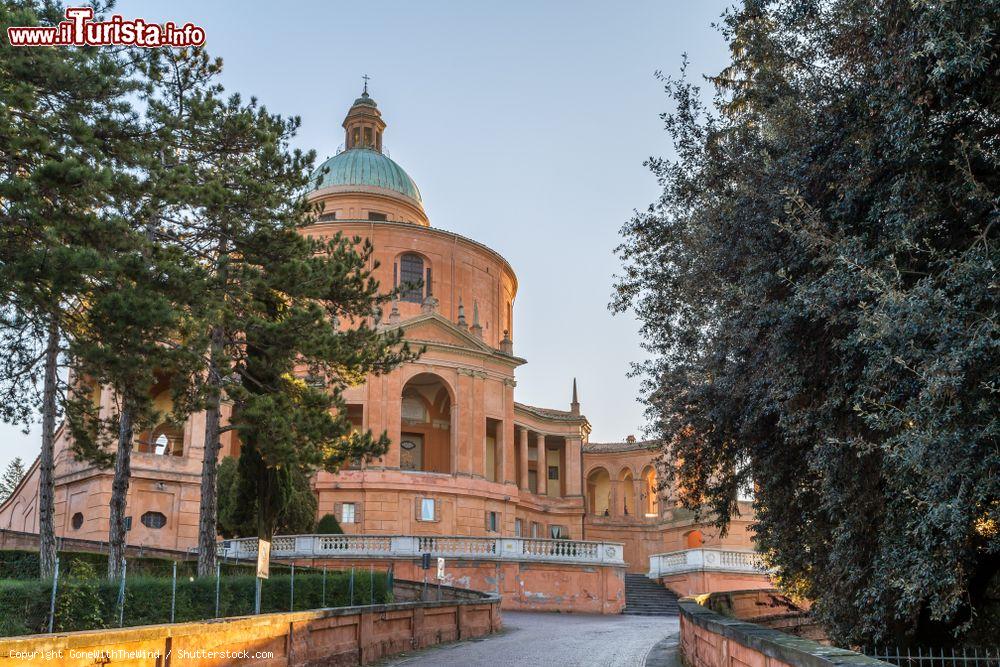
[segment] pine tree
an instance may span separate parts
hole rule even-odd
[[[0,364],[0,386],[4,398],[0,414],[7,421],[26,423],[37,406],[41,414],[41,450],[39,466],[39,519],[41,576],[51,576],[55,560],[53,454],[57,420],[65,397],[59,371],[68,338],[79,323],[79,308],[89,277],[100,263],[104,245],[114,241],[115,228],[105,221],[105,208],[131,181],[129,170],[133,163],[129,133],[134,118],[127,98],[138,89],[125,54],[114,49],[16,48],[4,45],[0,66],[0,186],[0,338],[5,353]],[[7,25],[53,25],[63,19],[63,8],[57,3],[17,0],[0,5],[0,32],[5,40]]]
[[[291,151],[288,146],[299,125],[298,118],[287,119],[271,114],[255,100],[225,94],[216,81],[222,64],[211,60],[203,49],[168,53],[153,76],[158,84],[158,94],[151,100],[150,113],[171,137],[179,169],[169,170],[184,197],[162,211],[173,234],[166,240],[199,259],[207,274],[201,290],[208,298],[201,313],[207,339],[204,371],[196,374],[197,391],[191,394],[191,410],[201,406],[206,411],[199,531],[199,575],[214,574],[219,509],[217,495],[229,492],[218,485],[217,474],[221,435],[235,430],[241,439],[248,426],[239,398],[257,378],[248,378],[247,330],[259,323],[270,303],[259,296],[268,290],[278,299],[286,299],[290,313],[320,313],[329,319],[311,323],[330,331],[330,320],[360,312],[367,314],[383,300],[360,262],[371,250],[354,251],[357,242],[337,239],[327,245],[316,245],[301,237],[298,230],[314,216],[303,196],[315,154]],[[359,370],[383,368],[407,356],[390,351],[399,340],[360,327],[339,337],[346,344],[358,344],[357,354],[373,356],[357,363]],[[315,267],[320,261],[328,272],[318,284],[320,292],[293,285],[302,266]],[[315,464],[288,467],[285,482],[289,497],[299,492]],[[306,347],[313,342],[307,335],[289,338],[288,358],[307,362],[318,355]],[[281,526],[312,524],[313,519],[297,520],[287,498],[277,504],[274,516]],[[371,438],[350,445],[356,456],[376,450]],[[275,383],[268,389],[286,393],[297,390],[296,384]],[[234,403],[228,424],[223,424],[222,399]],[[255,500],[239,508],[252,516],[261,505]],[[344,351],[346,372],[353,373],[350,352]],[[306,300],[313,300],[328,310],[312,311]],[[318,250],[326,253],[326,261],[313,257]],[[227,520],[230,530],[241,522]]]
[[[238,467],[237,508],[248,512],[256,504],[257,535],[269,541],[293,493],[296,474],[310,475],[319,468],[334,472],[348,459],[384,454],[389,444],[387,435],[353,432],[341,394],[347,386],[363,381],[368,374],[383,374],[415,356],[396,334],[389,335],[376,327],[379,318],[373,315],[392,295],[381,293],[369,270],[372,248],[368,242],[338,236],[324,244],[301,236],[296,229],[277,229],[270,232],[268,267],[249,291],[255,307],[244,321],[245,354],[238,364],[241,386],[229,389],[242,447]],[[305,381],[305,377],[322,379],[324,386]],[[335,321],[352,323],[333,327]]]
[[[0,503],[2,503],[11,496],[25,476],[26,472],[22,459],[16,456],[8,465],[0,479]]]

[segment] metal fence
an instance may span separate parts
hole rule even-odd
[[[170,575],[135,574],[126,558],[123,576],[111,585],[99,576],[85,579],[102,587],[113,586],[113,609],[106,608],[102,624],[108,627],[124,627],[154,623],[196,620],[288,611],[383,604],[391,599],[394,586],[394,567],[378,568],[373,566],[330,569],[326,567],[300,567],[275,564],[280,568],[267,580],[256,579],[249,571],[224,571],[224,560],[217,565],[214,576],[197,578],[190,574],[190,562],[179,574],[177,561],[173,562]],[[81,584],[81,580],[68,572],[64,564],[68,554],[58,554],[56,560],[48,602],[47,627],[50,634],[61,621],[59,600]],[[153,608],[146,602],[138,606],[135,599],[150,582],[154,578],[163,589],[163,596]],[[165,590],[169,582],[169,597]]]
[[[865,647],[862,652],[867,656],[903,667],[1000,667],[1000,648],[979,648],[975,647],[959,648],[943,648],[925,647],[905,648],[886,646]]]

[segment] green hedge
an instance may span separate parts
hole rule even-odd
[[[38,551],[0,550],[0,579],[38,579],[40,568]],[[128,575],[164,576],[168,577],[172,576],[173,560],[164,558],[144,557],[128,557],[127,562]],[[61,552],[59,556],[61,574],[71,575],[77,563],[87,563],[99,574],[107,571],[108,554],[81,552]],[[223,574],[253,574],[255,567],[251,564],[224,563],[220,558]],[[179,577],[187,577],[196,575],[197,565],[195,561],[177,561]],[[273,564],[271,569],[279,573],[288,571],[287,565]]]
[[[60,579],[57,595],[56,630],[63,631],[118,627],[118,585],[101,578],[68,576]],[[47,632],[51,583],[35,580],[0,580],[0,637]],[[126,578],[125,627],[170,622],[171,577],[130,576]],[[215,618],[216,578],[179,577],[177,584],[175,622]],[[220,617],[253,614],[255,577],[246,575],[227,575],[220,578]],[[323,608],[323,574],[313,571],[295,574],[294,610]],[[367,570],[357,570],[354,590],[354,604],[384,603],[392,601],[387,574],[375,572],[373,579],[374,596]],[[290,611],[290,575],[276,575],[265,581],[262,588],[262,613]],[[350,605],[350,572],[331,571],[326,574],[325,607]]]

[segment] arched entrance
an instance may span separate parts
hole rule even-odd
[[[587,489],[588,511],[593,515],[602,516],[606,516],[610,515],[611,494],[611,480],[610,475],[606,469],[602,467],[598,467],[591,471],[587,478]]]
[[[400,469],[447,473],[451,472],[452,402],[450,390],[438,376],[430,373],[420,373],[406,382],[401,393],[400,458]]]

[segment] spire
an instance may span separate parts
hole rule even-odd
[[[461,297],[459,297],[458,314],[457,325],[463,329],[467,328],[467,319],[466,321],[464,306]]]
[[[580,415],[580,405],[578,400],[578,396],[576,378],[573,379],[572,399],[570,408],[570,412],[574,415]]]
[[[474,301],[473,312],[473,323],[471,328],[471,332],[476,336],[482,340],[483,334],[483,328],[480,324],[479,317],[478,301]]]

